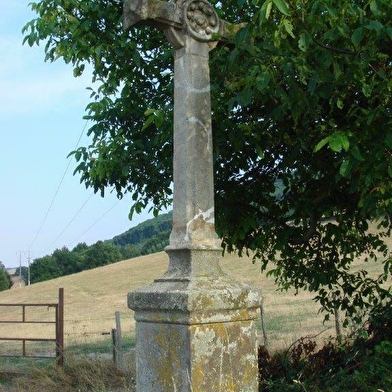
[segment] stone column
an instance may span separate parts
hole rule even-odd
[[[179,29],[177,25],[165,28],[165,34],[175,49],[174,82],[174,188],[173,225],[169,246],[165,249],[169,256],[169,267],[165,274],[149,285],[128,294],[128,306],[135,311],[136,335],[137,392],[258,392],[257,343],[255,321],[258,315],[261,302],[260,294],[223,273],[219,265],[221,254],[220,241],[215,231],[214,218],[214,197],[209,65],[208,60],[211,45],[199,26],[219,29],[219,21],[211,6],[204,0],[184,2],[184,17],[187,23],[185,29]],[[144,9],[143,19],[150,18],[149,23],[157,18],[150,3]],[[168,20],[172,20],[169,13],[165,11],[162,15]],[[162,23],[163,16],[159,18],[159,27]],[[198,31],[192,31],[195,25]]]

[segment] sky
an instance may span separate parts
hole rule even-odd
[[[29,7],[30,0],[1,0],[0,13],[0,193],[0,260],[7,268],[24,265],[30,260],[50,254],[56,249],[65,246],[71,250],[81,241],[90,245],[100,240],[110,239],[153,216],[146,211],[129,221],[128,215],[131,204],[130,195],[119,201],[114,193],[109,193],[103,198],[81,184],[78,175],[72,175],[77,163],[66,155],[78,146],[88,146],[87,130],[92,124],[83,119],[89,99],[90,74],[74,79],[71,67],[60,60],[54,63],[45,63],[43,45],[32,47],[22,45],[23,37],[21,30],[26,23],[36,17]]]

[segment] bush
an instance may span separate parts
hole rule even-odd
[[[381,307],[373,310],[366,329],[359,332],[355,337],[337,340],[332,340],[319,349],[314,341],[304,338],[300,339],[286,351],[277,352],[272,357],[263,346],[259,348],[259,364],[260,392],[296,391],[309,392],[351,392],[392,391],[392,314],[391,303],[387,302]]]

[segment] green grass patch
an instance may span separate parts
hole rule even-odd
[[[112,338],[108,336],[107,338],[94,342],[89,342],[87,343],[70,345],[66,347],[65,351],[74,355],[80,355],[103,354],[111,354],[113,351],[113,343]],[[132,336],[127,336],[122,338],[122,349],[124,353],[134,349],[135,345],[135,338]]]

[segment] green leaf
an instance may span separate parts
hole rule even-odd
[[[362,93],[363,93],[366,98],[367,96],[367,98],[371,96],[372,90],[372,86],[367,84],[364,84],[362,87]]]
[[[246,86],[243,90],[237,97],[238,102],[242,105],[245,106],[249,105],[251,103],[252,95],[252,90],[251,86]]]
[[[317,152],[326,145],[328,144],[331,138],[331,136],[329,136],[323,139],[315,146],[314,151],[315,152]]]
[[[148,109],[144,112],[145,117],[146,116],[150,116],[155,114],[156,110],[157,109],[150,108]]]
[[[269,19],[272,7],[272,0],[266,0],[263,4],[260,10],[260,13],[261,21],[266,21]],[[256,5],[255,3],[254,5]]]
[[[356,160],[361,162],[365,160],[360,151],[358,147],[359,146],[353,146],[350,151],[352,156],[356,159]]]
[[[79,65],[81,66],[76,66],[73,71],[73,75],[74,77],[78,77],[83,73],[85,66],[84,64]]]
[[[349,142],[348,138],[345,134],[337,133],[335,134],[330,136],[328,142],[330,147],[332,151],[339,152],[342,148],[346,151],[348,151],[350,143]]]
[[[293,38],[295,38],[295,36],[293,32],[293,25],[291,21],[287,19],[284,19],[283,22],[286,32]]]
[[[372,21],[366,25],[366,28],[370,30],[380,31],[383,27],[383,25],[378,21],[374,20]]]
[[[285,0],[272,0],[275,6],[278,8],[281,13],[287,16],[290,16],[290,11],[288,5]]]
[[[81,151],[76,151],[75,154],[75,158],[77,162],[80,161],[82,155]]]
[[[311,80],[310,78],[307,88],[307,91],[311,93],[315,93],[314,92],[316,88],[319,77],[319,76],[316,72],[313,76],[312,74]]]
[[[342,99],[338,98],[336,104],[339,109],[342,109],[344,105],[344,103]]]
[[[270,81],[270,77],[269,73],[265,72],[264,73],[258,76],[256,80],[256,84],[257,88],[259,91],[263,91],[268,85]]]
[[[329,147],[330,147],[332,151],[337,152],[341,150],[341,143],[339,139],[337,138],[331,138],[329,142]]]
[[[347,136],[343,134],[340,135],[340,136],[342,147],[345,151],[348,151],[350,146],[349,140]]]
[[[351,37],[351,40],[356,47],[359,45],[363,38],[364,34],[364,29],[361,27],[355,30]]]
[[[298,46],[301,51],[306,52],[309,47],[309,46],[312,41],[312,40],[308,33],[306,32],[302,32],[304,33],[301,33],[298,43]]]
[[[370,8],[371,12],[375,15],[380,15],[381,13],[378,7],[377,2],[376,0],[372,0],[370,3]]]
[[[344,160],[340,166],[339,173],[344,177],[348,177],[349,173],[350,175],[351,167],[350,162],[349,160]]]
[[[142,130],[145,130],[148,126],[154,122],[154,115],[150,115],[147,119],[143,125]]]

